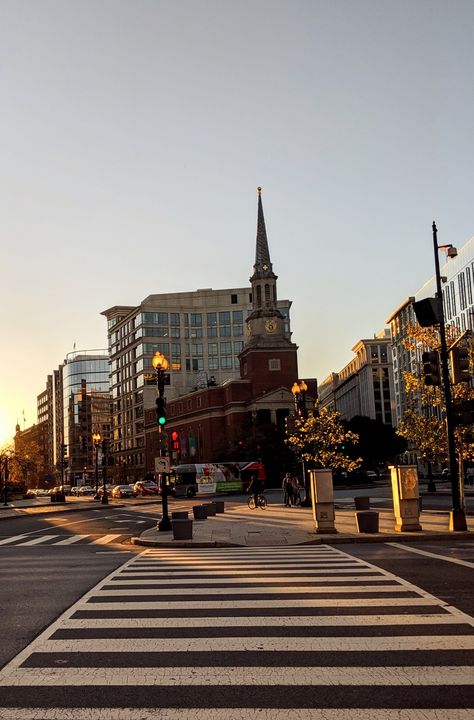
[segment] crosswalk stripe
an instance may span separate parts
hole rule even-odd
[[[116,539],[120,537],[121,537],[122,533],[118,534],[109,534],[101,537],[91,542],[93,543],[90,544],[101,544],[99,545],[107,544],[112,542]]]
[[[289,594],[346,593],[407,593],[407,588],[400,586],[392,585],[375,587],[371,586],[346,585],[340,586],[335,585],[318,587],[312,585],[284,587],[279,586],[265,585],[266,586],[221,588],[217,587],[207,588],[194,587],[192,591],[193,596],[200,595],[227,595],[231,594],[235,596],[242,594]],[[178,587],[169,588],[165,593],[163,585],[159,588],[109,589],[102,589],[99,595],[115,597],[124,596],[129,597],[132,593],[136,598],[159,595],[163,598],[167,595],[174,595],[179,591]]]
[[[57,545],[70,545],[74,543],[78,542],[87,538],[90,535],[86,534],[88,535],[74,535],[67,538],[57,542],[53,544]]]
[[[339,666],[335,667],[234,667],[230,668],[177,666],[173,667],[146,667],[147,686],[158,685],[174,686],[179,685],[261,685],[263,677],[266,685],[274,686],[284,684],[293,687],[307,685],[356,686],[360,685],[397,686],[417,685],[426,686],[451,685],[474,685],[474,675],[470,666],[368,667]],[[144,668],[124,667],[105,668],[101,667],[87,668],[76,667],[72,668],[57,667],[39,668],[21,667],[8,684],[14,686],[92,686],[105,685],[120,686],[139,685],[143,690]]]
[[[254,618],[256,627],[290,627],[294,626],[313,627],[346,627],[350,628],[376,625],[381,626],[410,625],[449,625],[463,623],[451,614],[435,614],[371,615],[300,616],[261,616]],[[139,618],[134,617],[109,619],[105,618],[67,619],[63,621],[62,627],[66,629],[105,628],[174,628],[225,627],[239,627],[246,622],[246,618],[238,617],[221,617],[210,616],[195,618],[191,617]]]
[[[386,708],[371,709],[345,708],[342,713],[340,709],[309,707],[311,708],[298,708],[295,712],[290,709],[236,707],[232,708],[206,708],[204,716],[206,720],[255,720],[256,716],[260,720],[434,720],[472,720],[472,709],[423,709],[419,710],[410,708],[409,710]],[[54,720],[88,720],[99,717],[96,707],[67,708],[67,716],[64,707],[32,708],[2,708],[2,720]],[[148,708],[140,708],[139,717],[148,720],[197,720],[199,712],[194,709],[187,715],[182,708],[156,707]],[[137,707],[100,707],[100,718],[118,720],[137,720]]]
[[[29,546],[38,545],[44,543],[53,539],[57,537],[59,537],[59,535],[46,535],[24,542],[19,543],[22,547]]]
[[[176,652],[180,653],[193,652],[255,652],[261,651],[270,652],[383,652],[425,650],[474,650],[474,635],[443,636],[435,636],[387,637],[354,637],[346,636],[341,643],[341,638],[309,637],[284,637],[280,638],[264,637],[234,637],[195,639],[196,638],[162,639],[158,642],[155,638],[113,639],[87,639],[53,640],[44,641],[36,648],[36,652],[57,654],[69,652],[74,653],[125,653],[130,652],[149,653]],[[474,685],[474,672],[470,680]]]
[[[240,576],[270,576],[284,571],[286,576],[291,576],[305,572],[305,575],[319,578],[321,574],[325,575],[328,574],[339,575],[359,573],[361,578],[370,577],[375,573],[372,569],[364,567],[359,568],[355,567],[333,569],[329,567],[321,569],[312,567],[306,570],[307,566],[296,569],[288,569],[275,566],[275,568],[269,569],[262,569],[254,568],[253,574],[249,571],[240,569],[221,569],[212,572],[213,577]],[[170,572],[168,567],[162,569],[156,568],[152,571],[142,570],[137,571],[133,570],[122,571],[119,576],[126,578],[142,577],[145,575],[150,578],[157,577],[163,577],[179,575],[180,578],[194,578],[203,577],[202,570],[194,569],[191,567],[184,568],[177,572]]]
[[[195,586],[196,579],[184,578],[177,579],[173,578],[147,579],[121,579],[119,576],[108,583],[108,587],[112,587],[115,585],[134,586],[138,585],[145,586],[158,586],[162,587],[179,586],[186,588]],[[369,582],[378,583],[387,581],[387,576],[383,575],[375,575],[371,576],[361,575],[345,575],[340,577],[334,577],[334,575],[317,575],[317,582]],[[204,584],[209,585],[230,584],[238,586],[244,582],[241,577],[235,578],[233,576],[222,578],[211,577],[199,579]],[[310,582],[312,578],[307,575],[295,575],[291,577],[291,583],[302,582]],[[270,582],[289,582],[288,575],[271,575]],[[249,585],[252,584],[258,580],[252,580],[245,584]]]
[[[28,536],[24,534],[21,535],[19,535],[6,538],[2,540],[0,540],[0,545],[6,545],[12,543],[13,543],[26,537]]]
[[[215,610],[227,608],[247,608],[250,616],[252,609],[281,607],[283,601],[286,608],[317,607],[325,607],[329,604],[333,607],[343,607],[362,606],[366,607],[389,606],[432,606],[440,604],[436,599],[424,598],[419,598],[388,598],[322,599],[304,599],[264,600],[206,601],[202,602],[196,601],[158,601],[148,602],[144,601],[130,602],[123,602],[119,600],[115,602],[103,602],[97,603],[87,602],[83,609],[87,611],[108,610],[114,610],[118,608],[122,610],[152,610],[172,607],[175,610],[204,609]]]

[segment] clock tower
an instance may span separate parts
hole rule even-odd
[[[250,279],[252,291],[252,309],[246,321],[247,340],[240,355],[241,378],[253,380],[254,392],[262,392],[278,387],[290,387],[298,377],[297,364],[297,347],[285,334],[285,319],[277,306],[277,277],[273,270],[269,252],[261,194],[261,187],[257,187],[258,201],[256,246],[255,262],[253,268],[253,274]]]

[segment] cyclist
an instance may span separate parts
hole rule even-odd
[[[259,508],[259,503],[258,499],[263,489],[263,482],[256,475],[252,475],[250,480],[249,491],[248,489],[249,494],[254,494],[255,508]]]

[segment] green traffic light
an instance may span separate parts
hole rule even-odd
[[[158,423],[161,425],[165,425],[166,423],[166,418],[162,416],[161,415],[158,419]]]

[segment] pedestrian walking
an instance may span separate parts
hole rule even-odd
[[[284,492],[284,505],[289,508],[293,503],[293,486],[292,479],[290,473],[286,473],[283,479],[282,484],[282,488]]]
[[[251,478],[248,493],[254,495],[255,508],[259,508],[259,496],[263,489],[263,482],[259,479],[257,475],[252,475]]]
[[[293,477],[292,482],[292,487],[293,503],[296,507],[296,505],[300,505],[301,507],[301,497],[300,490],[301,490],[298,479],[297,477]]]

